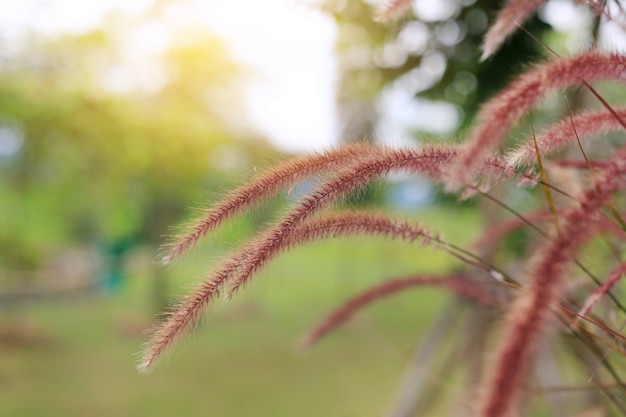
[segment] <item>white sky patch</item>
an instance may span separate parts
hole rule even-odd
[[[602,45],[606,50],[615,51],[626,51],[626,42],[624,42],[624,36],[626,33],[626,19],[621,9],[626,6],[625,2],[620,0],[621,8],[613,2],[608,3],[608,13],[609,17],[604,16],[600,30],[600,40]]]
[[[557,31],[567,34],[568,38],[566,44],[567,50],[571,53],[576,53],[588,48],[590,40],[590,30],[593,24],[593,13],[586,5],[574,5],[570,0],[550,0],[539,9],[539,15],[542,20],[549,24]],[[626,51],[626,44],[624,38],[626,22],[620,8],[613,2],[607,2],[606,13],[602,16],[599,34],[600,49],[612,51]]]
[[[257,69],[259,75],[251,82],[247,104],[252,122],[271,135],[272,141],[282,149],[297,152],[316,150],[329,147],[337,142],[338,134],[334,96],[336,75],[335,58],[333,54],[336,31],[335,25],[329,17],[314,9],[293,0],[268,0],[260,2],[246,0],[214,1],[193,0],[203,21],[227,41],[236,60]]]
[[[0,0],[0,27],[3,36],[20,35],[25,31],[31,30],[49,36],[57,36],[69,33],[79,33],[91,30],[97,27],[108,13],[113,12],[136,16],[144,13],[152,6],[152,0],[109,0],[105,2],[73,0]]]
[[[450,19],[456,14],[460,6],[459,2],[454,0],[420,0],[418,1],[414,1],[413,5],[413,9],[416,15],[421,19],[428,22],[443,21]]]
[[[575,5],[569,1],[559,0],[553,0],[548,2],[539,9],[539,15],[541,19],[548,23],[555,29],[562,32],[568,32],[591,26],[593,17],[592,12],[586,7],[582,5]]]
[[[557,0],[551,0],[539,8],[538,14],[541,19],[552,26],[555,30],[566,35],[565,47],[568,52],[574,54],[586,49],[590,43],[591,39],[591,29],[593,22],[593,15],[589,8],[583,5],[575,5],[571,1]]]

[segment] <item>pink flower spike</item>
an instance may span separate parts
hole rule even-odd
[[[505,40],[517,29],[517,25],[522,23],[528,19],[546,0],[509,0],[506,6],[500,11],[494,24],[489,29],[485,37],[482,48],[483,52],[480,59],[483,61],[496,52]]]

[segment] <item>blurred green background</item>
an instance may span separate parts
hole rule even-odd
[[[419,336],[444,306],[446,296],[434,290],[406,292],[369,309],[310,352],[300,352],[293,346],[310,326],[347,297],[385,278],[417,273],[443,273],[458,266],[448,257],[425,249],[371,238],[319,243],[295,250],[269,266],[235,300],[213,306],[207,323],[149,376],[139,376],[134,369],[135,358],[146,338],[143,333],[170,302],[190,288],[216,260],[280,212],[292,198],[288,193],[231,223],[172,268],[163,268],[155,264],[156,250],[173,228],[195,214],[189,207],[203,207],[262,168],[290,156],[272,146],[268,132],[246,124],[247,83],[256,76],[255,68],[235,59],[227,44],[208,28],[198,24],[170,34],[173,40],[154,58],[132,57],[140,64],[138,77],[129,86],[123,68],[137,25],[158,20],[168,9],[198,2],[144,1],[130,17],[120,12],[103,14],[95,26],[69,32],[39,31],[28,26],[19,38],[5,31],[0,43],[0,366],[0,416],[91,416],[256,415],[347,416],[382,415],[391,403]],[[538,58],[542,49],[523,35],[514,38],[509,49],[478,68],[479,42],[498,1],[447,1],[434,15],[418,8],[390,27],[373,21],[373,2],[349,1],[320,2],[305,13],[321,13],[335,27],[337,143],[377,138],[384,134],[411,136],[459,131],[469,124],[479,104],[507,81],[518,63]],[[349,203],[385,207],[428,224],[459,246],[470,242],[481,225],[481,217],[472,204],[454,207],[421,179],[410,178],[374,187]],[[558,48],[566,49],[570,38],[537,18],[528,25]],[[396,120],[385,100],[399,92],[423,105],[411,115],[401,110]],[[443,105],[448,122],[441,128],[405,121]],[[71,13],[72,2],[32,2],[30,6],[64,9],[69,19],[82,20]],[[9,12],[10,2],[0,0],[0,13]],[[247,14],[246,2],[240,1],[238,13]],[[385,130],[397,120],[402,130]],[[436,382],[444,389],[454,380]]]
[[[129,258],[124,286],[114,295],[95,294],[71,295],[53,300],[33,300],[3,311],[3,332],[0,351],[0,382],[3,415],[31,416],[242,415],[274,416],[279,415],[378,415],[388,408],[403,375],[412,351],[422,331],[436,316],[445,297],[435,289],[409,292],[374,306],[308,352],[300,352],[296,347],[298,340],[324,315],[349,296],[387,277],[412,274],[417,264],[422,272],[441,272],[450,266],[446,256],[418,246],[408,250],[401,242],[384,242],[374,239],[329,241],[301,248],[277,260],[231,301],[213,306],[205,323],[148,375],[138,375],[133,364],[145,338],[142,333],[154,318],[153,301],[155,282],[154,252],[151,247],[135,250]],[[164,272],[170,296],[181,295],[206,267],[207,254],[224,251],[220,243],[208,242],[198,249],[198,255]],[[441,217],[445,213],[428,211],[419,217],[436,227],[451,228],[452,237],[464,242],[465,222],[473,219],[471,214],[454,216],[452,222]]]

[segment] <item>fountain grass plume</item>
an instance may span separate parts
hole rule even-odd
[[[471,133],[452,168],[452,174],[447,188],[455,189],[469,182],[478,167],[487,155],[494,152],[502,143],[507,132],[549,92],[559,89],[599,80],[626,81],[626,57],[620,54],[595,51],[588,51],[572,57],[551,60],[536,66],[519,76],[505,89],[483,105],[478,116],[478,123]]]
[[[235,292],[278,250],[293,228],[301,222],[332,203],[387,173],[402,171],[422,174],[437,180],[443,175],[442,168],[450,163],[456,152],[455,148],[445,147],[429,147],[417,150],[381,148],[369,156],[362,158],[352,165],[341,170],[327,182],[302,199],[291,212],[286,215],[283,220],[261,235],[260,244],[255,247],[241,264],[240,272],[232,287],[230,294]]]
[[[582,113],[571,117],[567,117],[547,128],[536,137],[537,146],[544,157],[552,153],[562,150],[567,146],[576,143],[576,134],[581,138],[597,136],[612,132],[624,130],[620,120],[615,117],[614,113],[605,109]],[[533,165],[536,161],[535,147],[532,138],[529,138],[512,151],[506,153],[505,160],[509,166]],[[626,108],[621,107],[614,110],[621,119],[626,119]]]
[[[495,53],[511,34],[517,30],[518,25],[527,20],[546,0],[509,0],[502,10],[498,14],[495,22],[491,25],[486,34],[483,41],[482,50],[481,61],[485,60]]]
[[[462,298],[471,300],[480,304],[489,305],[495,302],[493,295],[487,288],[485,283],[481,283],[463,276],[417,276],[413,277],[392,279],[376,285],[351,298],[320,321],[299,343],[300,348],[308,349],[329,333],[350,319],[354,314],[368,305],[381,299],[406,290],[410,288],[437,287],[447,290]]]
[[[141,359],[139,369],[147,370],[155,360],[185,332],[197,322],[201,311],[227,283],[230,287],[227,294],[229,298],[260,269],[278,254],[296,244],[301,244],[311,239],[328,237],[328,233],[353,233],[360,231],[369,234],[384,234],[408,240],[415,239],[416,230],[410,229],[407,224],[393,227],[383,216],[373,216],[364,220],[361,215],[340,227],[313,223],[313,229],[303,223],[320,210],[384,174],[391,172],[404,171],[426,175],[437,181],[443,181],[446,172],[444,168],[450,164],[456,155],[456,148],[446,146],[436,146],[419,149],[394,149],[383,147],[364,147],[353,160],[335,174],[330,176],[329,180],[299,202],[282,220],[246,243],[220,264],[215,271],[176,307],[167,316],[152,332],[152,338]],[[492,267],[470,260],[466,251],[458,250],[450,253],[462,260],[491,271]],[[491,159],[485,166],[485,172],[493,173],[501,164],[494,165]],[[506,169],[502,169],[504,175],[511,175]],[[435,236],[428,237],[440,242]],[[356,220],[364,221],[357,224]]]
[[[393,172],[405,172],[427,176],[435,182],[443,183],[447,177],[447,168],[455,159],[457,154],[456,148],[448,146],[431,146],[420,149],[393,149],[382,147],[368,157],[362,157],[352,165],[340,171],[326,183],[322,185],[307,196],[279,223],[262,234],[260,239],[261,243],[251,250],[246,257],[240,264],[240,270],[237,277],[233,282],[229,296],[235,293],[272,255],[275,251],[279,250],[282,243],[290,234],[294,227],[331,203],[366,185],[383,175]],[[480,172],[492,175],[498,170],[504,178],[512,174],[503,164],[494,164],[492,158],[482,165]]]

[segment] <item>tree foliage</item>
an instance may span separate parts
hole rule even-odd
[[[207,34],[171,46],[154,64],[161,73],[140,75],[147,80],[144,87],[115,91],[106,82],[124,83],[129,70],[123,60],[123,34],[112,27],[93,32],[56,39],[34,38],[20,53],[5,59],[0,68],[0,127],[3,139],[0,143],[0,187],[3,197],[0,202],[0,252],[10,255],[0,261],[16,268],[36,266],[51,252],[68,245],[88,242],[124,240],[154,240],[191,202],[202,201],[205,191],[219,187],[232,175],[239,175],[251,168],[252,161],[261,153],[271,153],[253,133],[234,126],[224,115],[242,113],[238,84],[244,76],[219,40]]]

